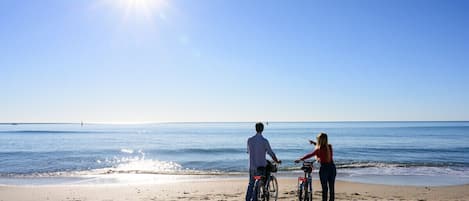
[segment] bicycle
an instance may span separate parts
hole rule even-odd
[[[301,201],[312,201],[313,190],[312,183],[312,179],[311,172],[312,174],[314,160],[312,161],[303,161],[303,164],[301,168],[304,172],[304,177],[298,177],[298,200]]]
[[[255,184],[254,182],[253,192],[254,192],[256,196],[258,201],[277,201],[278,195],[278,183],[276,178],[274,174],[271,173],[277,173],[277,169],[278,163],[267,161],[267,167],[265,168],[259,168],[258,171],[259,172],[263,174],[261,175],[254,176]]]

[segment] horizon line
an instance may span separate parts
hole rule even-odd
[[[258,122],[267,123],[355,123],[359,123],[374,122],[378,123],[407,122],[469,122],[469,120],[335,120],[331,121],[165,121],[157,122],[159,121],[151,122],[83,122],[85,121],[79,122],[0,122],[0,125],[9,125],[32,124],[89,124],[107,124],[126,125],[151,124],[155,124],[184,123],[254,123]]]

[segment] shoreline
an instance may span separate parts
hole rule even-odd
[[[231,201],[244,199],[246,188],[248,183],[247,179],[222,178],[207,180],[196,180],[189,182],[183,181],[166,183],[148,184],[127,184],[123,183],[118,185],[107,184],[91,185],[66,185],[22,186],[0,185],[0,200],[30,201],[63,200],[76,201],[93,200],[110,201],[165,200],[224,200]],[[336,200],[469,200],[469,184],[461,185],[437,187],[423,187],[392,185],[370,184],[342,181],[338,180],[336,183]],[[297,180],[293,178],[279,178],[279,200],[296,200],[296,196]],[[320,200],[321,192],[319,181],[313,180],[314,200]]]
[[[140,173],[121,173],[99,174],[69,175],[43,176],[29,175],[17,176],[0,176],[0,186],[47,186],[51,185],[55,186],[72,185],[123,185],[130,184],[135,185],[158,184],[185,182],[212,181],[217,180],[241,180],[247,178],[247,173],[243,172],[234,172],[236,173],[216,174],[162,174]],[[453,177],[412,175],[349,175],[345,173],[339,173],[336,178],[337,181],[368,184],[373,185],[381,185],[419,187],[443,187],[450,186],[469,185],[468,178],[464,177]],[[295,179],[304,173],[297,171],[291,172],[280,172],[276,173],[277,178],[286,179]],[[319,181],[317,172],[312,174],[314,180]]]

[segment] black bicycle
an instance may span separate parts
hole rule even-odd
[[[254,182],[253,192],[255,192],[258,201],[277,201],[278,195],[278,183],[276,178],[274,174],[272,174],[277,172],[278,164],[274,162],[267,161],[267,167],[261,169],[258,171],[264,174],[260,175],[254,176],[255,184]]]
[[[304,172],[304,176],[302,177],[298,177],[298,200],[301,201],[312,201],[313,197],[312,177],[311,174],[312,173],[314,160],[312,161],[303,161],[303,164],[301,168]]]

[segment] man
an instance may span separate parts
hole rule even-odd
[[[248,139],[247,144],[247,152],[249,155],[249,183],[246,194],[246,201],[257,201],[256,193],[253,190],[255,179],[254,181],[254,176],[259,175],[264,173],[262,172],[258,172],[258,168],[265,168],[267,164],[266,157],[266,153],[270,155],[275,162],[280,163],[270,146],[269,141],[262,136],[262,133],[264,129],[264,125],[260,122],[255,125],[257,134],[253,136]]]

